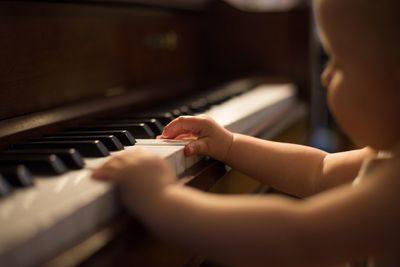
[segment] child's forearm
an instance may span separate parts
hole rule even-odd
[[[356,176],[364,159],[376,155],[376,151],[366,148],[344,152],[330,154],[320,150],[310,147],[292,144],[281,143],[258,139],[253,137],[237,134],[235,134],[232,145],[225,162],[234,168],[252,177],[281,191],[300,197],[305,197],[336,186],[344,183],[351,182]]]
[[[208,194],[186,187],[172,185],[165,190],[163,200],[158,203],[156,207],[148,207],[139,214],[151,231],[160,236],[174,243],[209,259],[233,266],[263,266],[267,263],[276,266],[286,266],[286,261],[292,259],[281,255],[287,255],[295,243],[299,242],[298,246],[301,247],[300,240],[296,234],[298,225],[291,223],[298,220],[297,204],[290,200],[273,197],[266,199],[254,196],[225,196]]]
[[[233,143],[230,149],[228,157],[226,159],[226,163],[232,167],[279,190],[301,197],[310,195],[316,192],[315,184],[320,175],[324,159],[327,153],[320,150],[304,146],[267,141],[244,135],[235,134]]]

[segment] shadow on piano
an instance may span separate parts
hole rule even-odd
[[[307,98],[308,64],[307,53],[298,52],[307,46],[307,29],[308,11],[301,7],[291,11],[276,13],[247,14],[233,9],[220,2],[211,2],[207,5],[170,5],[139,4],[134,1],[66,1],[55,3],[43,1],[1,1],[0,7],[0,96],[2,100],[0,116],[0,262],[6,266],[59,265],[96,262],[85,258],[125,231],[134,232],[137,255],[130,261],[143,266],[178,266],[183,264],[154,261],[151,254],[163,247],[156,245],[147,250],[147,245],[135,238],[143,236],[143,229],[134,221],[135,227],[121,219],[112,224],[122,213],[114,188],[89,180],[90,170],[105,161],[110,154],[142,147],[160,155],[170,162],[182,183],[204,190],[210,189],[227,171],[224,165],[211,159],[200,157],[184,158],[182,144],[161,144],[152,140],[172,118],[182,115],[208,114],[232,131],[268,138],[272,138],[305,116],[305,109],[299,100]],[[184,265],[196,265],[197,261],[184,255]],[[294,45],[290,42],[303,35]],[[244,42],[239,36],[251,39]],[[259,24],[268,25],[263,29]]]

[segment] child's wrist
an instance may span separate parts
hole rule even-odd
[[[173,202],[172,200],[174,197],[174,191],[178,189],[178,188],[183,186],[179,184],[169,184],[160,190],[157,195],[153,195],[150,199],[149,197],[146,202],[141,205],[137,206],[134,212],[148,225],[152,227],[158,228],[158,223],[164,221],[169,216],[168,213],[170,210]]]
[[[229,156],[231,152],[234,141],[236,134],[231,132],[228,133],[228,137],[227,139],[229,140],[227,144],[227,146],[225,150],[225,153],[221,159],[222,162],[227,162],[229,160]]]

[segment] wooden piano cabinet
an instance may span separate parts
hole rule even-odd
[[[137,91],[144,85],[161,84],[178,81],[191,83],[185,85],[186,94],[194,89],[193,82],[198,71],[201,58],[197,55],[202,46],[201,37],[202,18],[198,12],[192,11],[149,8],[133,5],[114,5],[105,1],[95,4],[90,4],[84,1],[77,1],[73,3],[66,1],[0,1],[0,99],[4,100],[0,108],[0,120],[1,120],[90,99],[122,94],[130,90]],[[176,95],[171,91],[169,100]],[[162,100],[167,101],[168,97]]]
[[[236,77],[244,73],[251,74],[267,75],[277,77],[288,77],[298,85],[300,92],[300,96],[304,99],[308,99],[310,82],[310,33],[310,10],[308,6],[301,5],[289,10],[281,12],[246,12],[235,9],[223,1],[213,1],[208,11],[208,18],[205,22],[207,26],[208,65],[208,75],[213,76],[217,79],[221,77]]]

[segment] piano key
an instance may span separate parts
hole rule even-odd
[[[144,123],[157,135],[161,134],[163,130],[163,126],[158,120],[153,118],[151,119],[137,119],[134,118],[130,119],[119,119],[111,120],[113,119],[101,120],[101,121],[105,123],[124,124],[131,124]]]
[[[90,131],[74,131],[69,130],[58,133],[51,134],[53,135],[51,136],[83,136],[90,135],[88,136],[95,135],[112,135],[116,136],[121,143],[125,146],[131,146],[135,144],[136,142],[135,138],[132,135],[129,131],[125,130],[120,130]]]
[[[183,114],[179,108],[171,108],[173,109],[169,109],[171,114],[176,117],[183,116],[181,115],[186,115],[188,114]]]
[[[3,166],[5,165],[0,165],[0,173],[3,174],[5,178],[9,184],[15,187],[28,187],[33,186],[33,179],[32,175],[28,169],[23,165],[21,164],[17,164],[19,165],[11,165]]]
[[[94,140],[92,141],[98,140],[102,142],[110,151],[117,151],[122,150],[125,148],[124,147],[120,141],[113,135],[95,135],[91,136],[45,136],[40,138],[29,140],[34,142],[39,141],[72,141],[79,140],[83,141]]]
[[[54,154],[61,158],[61,159],[69,169],[80,169],[84,167],[84,160],[81,154],[75,149],[71,148],[72,149],[19,149],[9,150],[2,153],[5,154],[15,154],[13,155],[23,154],[27,155]]]
[[[46,141],[38,142],[24,143],[16,144],[12,145],[12,150],[13,148],[24,149],[59,149],[66,148],[68,149],[73,148],[79,151],[83,156],[90,157],[104,157],[110,155],[109,151],[104,145],[101,141],[95,140],[97,141]]]
[[[148,151],[156,154],[167,160],[170,164],[176,174],[178,175],[182,173],[187,169],[200,160],[201,156],[185,157],[183,150],[184,146],[187,142],[178,141],[175,143],[167,144],[169,143],[163,141],[159,141],[155,139],[136,139],[139,140],[143,140],[144,142],[135,146],[125,148],[125,151],[112,152],[112,155],[117,155],[126,151],[134,151],[140,149]],[[86,160],[86,166],[90,169],[97,168],[107,160],[107,158],[102,158],[98,159],[94,159]]]
[[[11,186],[5,178],[0,174],[0,198],[2,198],[10,194],[13,190],[12,186]]]
[[[0,155],[0,165],[19,164],[23,164],[27,166],[30,171],[37,174],[55,175],[64,173],[67,171],[67,167],[64,164],[59,157],[54,154],[46,155],[6,155],[2,154],[4,155]]]
[[[210,106],[210,105],[205,98],[201,98],[194,101],[189,105],[190,109],[194,111],[196,113],[201,113],[207,110]]]
[[[153,146],[151,145],[158,146],[184,146],[190,142],[189,140],[184,140],[166,139],[137,139],[137,145],[140,146]]]
[[[223,94],[219,93],[214,93],[207,96],[206,97],[207,101],[211,106],[216,105],[218,105],[228,100],[229,98],[229,97]]]
[[[149,113],[131,114],[126,114],[122,116],[121,117],[121,118],[128,119],[134,118],[137,119],[157,119],[164,127],[174,119],[177,117],[172,114],[173,113],[167,112],[147,112]]]
[[[80,126],[71,128],[68,129],[71,130],[81,130],[85,131],[90,130],[98,131],[111,130],[126,130],[130,132],[135,138],[154,138],[156,137],[153,131],[146,124],[142,123],[133,123],[131,124],[123,123],[110,124],[106,123],[102,124],[100,123],[96,123],[98,124],[93,124]]]
[[[179,110],[181,114],[179,115],[194,115],[196,112],[191,109],[188,105],[180,105],[182,106],[178,107],[178,111]]]
[[[258,86],[250,91],[243,94],[239,94],[240,90],[233,92],[239,95],[228,100],[221,105],[211,107],[205,114],[209,115],[213,118],[221,125],[233,132],[241,133],[251,135],[256,135],[264,129],[266,129],[285,117],[287,112],[293,107],[296,102],[296,91],[293,84],[288,83],[286,84],[262,84]]]

